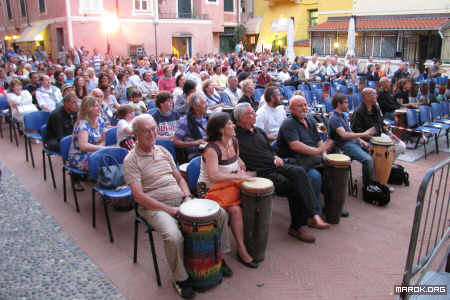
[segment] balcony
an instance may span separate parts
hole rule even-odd
[[[186,19],[205,20],[209,20],[209,15],[207,14],[197,14],[186,12],[181,13],[177,15],[177,13],[175,12],[159,12],[159,18],[162,19]]]

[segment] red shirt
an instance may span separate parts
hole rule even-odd
[[[169,91],[171,94],[175,87],[176,87],[175,78],[172,77],[172,78],[161,77],[158,81],[158,89],[161,91]]]
[[[264,86],[272,81],[272,79],[269,74],[265,73],[266,74],[260,74],[257,80],[257,84],[260,85]]]

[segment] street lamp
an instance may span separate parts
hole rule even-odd
[[[119,21],[116,14],[106,14],[102,16],[102,28],[106,35],[106,46],[107,48],[105,53],[110,54],[111,47],[109,39],[109,35],[117,30],[119,23]]]

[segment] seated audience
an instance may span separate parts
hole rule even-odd
[[[286,114],[285,109],[281,102],[281,96],[279,87],[275,85],[271,85],[266,88],[264,95],[265,103],[262,107],[260,107],[256,113],[257,114],[255,127],[258,127],[264,131],[270,141],[274,141],[277,137],[280,127],[282,123],[286,118]]]
[[[186,80],[183,87],[183,94],[176,97],[175,100],[175,109],[180,115],[184,115],[187,113],[189,105],[189,97],[196,92],[196,82],[192,80]]]
[[[50,112],[54,110],[61,101],[62,97],[61,91],[57,87],[50,84],[50,77],[44,74],[41,78],[41,86],[36,92],[36,98],[40,108],[43,110]]]
[[[126,149],[130,150],[134,147],[135,143],[135,139],[131,127],[131,122],[135,116],[135,107],[131,104],[121,104],[117,112],[117,117],[118,121],[117,126],[117,141],[119,146]]]
[[[33,102],[31,94],[26,90],[22,90],[22,83],[17,79],[12,79],[9,84],[9,88],[10,92],[7,95],[7,100],[11,108],[12,113],[12,117],[16,119],[19,123],[23,130],[23,116],[28,113],[33,112],[38,110],[36,106],[31,102]]]
[[[242,103],[245,102],[250,103],[250,104],[255,111],[257,111],[258,107],[258,102],[253,98],[253,94],[255,90],[255,87],[253,82],[251,79],[247,79],[249,80],[246,80],[241,83],[243,94],[243,96],[239,99],[238,103]]]
[[[172,72],[170,68],[171,67],[166,66],[163,70],[163,75],[158,81],[158,89],[161,91],[166,90],[164,91],[169,91],[171,94],[175,87],[175,78],[172,77]]]
[[[382,77],[380,80],[380,87],[379,89],[377,101],[380,107],[383,114],[383,117],[390,120],[394,120],[394,111],[397,109],[401,108],[401,104],[400,104],[394,99],[392,94],[391,91],[391,81],[390,79],[386,77]]]

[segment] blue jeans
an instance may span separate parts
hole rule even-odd
[[[375,180],[374,171],[374,163],[372,157],[366,152],[362,148],[358,142],[351,141],[347,141],[344,145],[340,146],[344,153],[349,156],[353,159],[359,161],[362,165],[363,181],[364,185],[369,184],[371,180]]]
[[[315,194],[317,203],[316,201],[316,212],[319,208],[320,209],[320,213],[319,213],[322,217],[322,207],[321,203],[320,198],[322,183],[322,176],[320,172],[315,169],[311,169],[307,171],[308,178],[311,184],[314,195]]]

